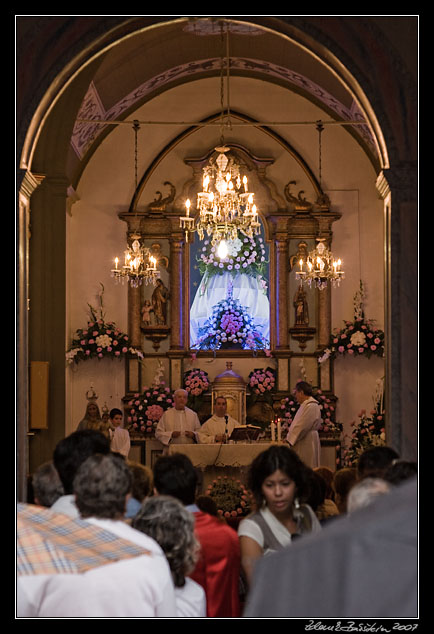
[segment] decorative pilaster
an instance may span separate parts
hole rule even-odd
[[[170,351],[184,351],[185,329],[185,325],[184,314],[185,310],[184,301],[185,294],[184,281],[185,277],[184,272],[184,237],[172,236],[170,243],[170,297],[171,303],[170,308],[171,322],[171,342]]]
[[[288,239],[287,235],[278,235],[275,240],[275,254],[276,259],[275,276],[276,281],[275,288],[275,321],[276,343],[276,350],[289,350],[288,339],[288,279],[289,269],[288,246]]]
[[[397,450],[401,457],[408,460],[417,460],[418,450],[418,293],[418,199],[418,171],[416,162],[402,161],[389,169],[382,171],[377,178],[377,189],[384,202],[384,223],[385,245],[384,259],[385,275],[385,344],[386,366],[385,397],[386,421],[386,443]]]

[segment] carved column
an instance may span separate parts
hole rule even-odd
[[[278,235],[275,240],[276,267],[275,276],[276,281],[275,288],[275,321],[276,343],[276,350],[288,350],[288,276],[289,270],[288,247],[288,239],[286,235]]]
[[[185,321],[184,318],[184,299],[186,292],[184,285],[184,238],[177,236],[172,236],[170,243],[170,272],[171,328],[171,352],[184,350]]]
[[[29,339],[29,246],[30,232],[30,200],[33,193],[43,180],[44,175],[35,175],[25,170],[19,170],[17,177],[21,179],[18,200],[17,245],[18,249],[17,290],[17,332],[20,344],[17,349],[16,365],[17,371],[16,377],[19,388],[16,401],[17,413],[17,467],[18,483],[17,492],[18,500],[23,502],[27,501],[27,475],[29,471],[28,439],[29,421],[29,353],[28,347]]]
[[[322,349],[328,346],[330,337],[331,327],[331,288],[329,283],[323,290],[317,290],[318,321],[318,333],[317,348]]]
[[[386,432],[387,444],[395,448],[404,460],[417,460],[418,452],[418,296],[418,235],[417,164],[410,161],[399,163],[381,173],[377,180],[377,188],[384,202],[385,256],[385,329],[386,379],[385,386]]]

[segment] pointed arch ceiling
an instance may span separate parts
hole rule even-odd
[[[219,77],[223,58],[226,54],[220,23],[207,17],[172,21],[132,34],[115,45],[102,57],[98,68],[89,84],[77,115],[71,138],[67,163],[71,182],[75,187],[91,155],[114,126],[99,123],[103,121],[126,121],[131,113],[143,104],[164,92],[183,83],[209,77]],[[376,168],[380,162],[374,138],[362,112],[350,92],[330,69],[315,56],[296,43],[270,30],[244,22],[228,21],[229,39],[230,74],[275,83],[301,95],[323,109],[327,119],[338,121],[356,121],[361,123],[344,126],[358,141]],[[209,105],[204,104],[203,117],[210,117]],[[267,113],[263,112],[262,122],[267,122]]]

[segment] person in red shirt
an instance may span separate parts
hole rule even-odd
[[[193,513],[195,518],[195,534],[201,546],[201,554],[194,570],[189,576],[204,588],[207,602],[207,616],[217,618],[240,618],[239,580],[240,576],[240,550],[238,536],[235,530],[216,517],[200,510],[195,503],[198,478],[195,468],[189,458],[182,453],[167,456],[161,456],[154,465],[154,485],[156,494],[173,496],[181,501],[187,509]]]

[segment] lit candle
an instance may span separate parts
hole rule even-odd
[[[270,426],[271,434],[271,441],[274,442],[275,440],[275,424],[273,421]]]
[[[280,442],[281,440],[281,421],[279,417],[277,420],[277,441]]]
[[[206,175],[203,180],[203,187],[205,192],[207,191],[210,179],[208,175]]]
[[[338,264],[338,269],[340,269],[342,263],[340,259],[338,259],[337,266]]]
[[[302,271],[303,267],[303,261],[301,258],[299,261],[300,271]]]
[[[119,259],[117,256],[115,259],[115,267],[116,271],[118,269],[118,265]]]
[[[245,175],[243,178],[243,181],[245,192],[247,192],[247,178]]]
[[[189,217],[189,212],[191,204],[191,203],[189,199],[187,199],[186,203],[185,203],[187,211],[187,217]]]

